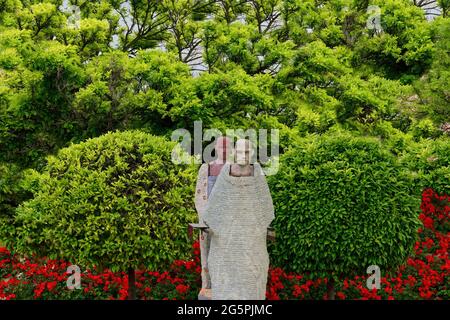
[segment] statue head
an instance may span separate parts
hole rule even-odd
[[[232,153],[232,150],[231,141],[228,137],[224,136],[221,136],[217,138],[215,146],[215,151],[217,155],[217,159],[216,162],[221,163],[225,163],[226,160],[228,155]]]
[[[238,139],[236,143],[236,149],[235,151],[236,155],[235,159],[237,164],[242,165],[246,165],[250,164],[254,153],[254,149],[252,144],[250,140],[246,139]]]

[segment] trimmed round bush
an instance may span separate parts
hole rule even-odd
[[[194,165],[176,165],[171,162],[171,152],[176,143],[139,131],[109,133],[60,150],[57,155],[48,157],[48,163],[42,172],[32,171],[26,177],[27,184],[34,194],[34,198],[17,207],[15,219],[15,235],[9,240],[19,252],[27,254],[32,253],[52,258],[65,259],[81,266],[95,266],[120,272],[143,267],[153,270],[165,267],[171,260],[184,258],[191,252],[187,229],[188,222],[195,221],[196,214],[193,202],[196,171]]]
[[[276,217],[273,223],[277,236],[277,241],[270,247],[272,262],[289,270],[302,273],[309,272],[317,276],[349,276],[356,273],[365,273],[369,265],[378,265],[382,273],[403,263],[411,252],[417,235],[420,197],[411,193],[412,185],[412,178],[408,171],[402,167],[391,153],[383,148],[382,144],[375,138],[356,137],[344,132],[334,132],[321,136],[312,135],[301,140],[301,144],[293,147],[281,157],[280,170],[277,175],[268,177],[275,207]]]

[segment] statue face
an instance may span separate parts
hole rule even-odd
[[[241,139],[236,142],[236,163],[240,165],[246,165],[250,164],[250,161],[253,154],[253,151],[249,140]]]
[[[230,154],[232,150],[230,140],[226,137],[219,137],[215,146],[215,151],[219,160],[226,160],[228,155],[229,154]]]

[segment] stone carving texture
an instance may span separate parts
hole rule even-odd
[[[206,205],[208,201],[208,164],[205,163],[200,167],[197,180],[196,189],[195,200],[195,204],[199,219],[200,223],[204,222],[203,216]],[[199,237],[199,241],[201,257],[201,268],[202,288],[211,289],[211,281],[210,276],[208,270],[208,255],[209,251],[210,239],[209,234],[205,232],[202,232]]]
[[[274,218],[274,210],[272,200],[264,174],[259,164],[254,163],[254,175],[249,177],[235,177],[230,175],[230,164],[224,165],[211,193],[203,213],[203,218],[209,229],[211,240],[208,263],[212,286],[212,300],[264,300],[266,288],[269,259],[266,242],[267,234],[267,229]]]

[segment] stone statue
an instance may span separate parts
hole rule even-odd
[[[198,296],[199,300],[206,300],[211,299],[211,281],[208,268],[208,257],[210,242],[210,238],[207,227],[204,223],[203,214],[210,194],[213,188],[217,178],[227,160],[228,155],[233,152],[232,151],[231,143],[228,137],[220,137],[216,140],[215,149],[217,159],[209,163],[205,163],[200,167],[197,180],[195,199],[195,204],[198,214],[200,223],[195,227],[200,229],[200,238],[199,240],[201,256],[201,267],[202,287]]]
[[[274,210],[270,193],[262,168],[258,163],[250,164],[253,148],[250,141],[242,139],[236,142],[236,164],[225,163],[222,168],[208,199],[206,206],[202,215],[204,221],[207,226],[210,239],[210,245],[208,257],[208,267],[211,281],[212,299],[217,300],[264,300],[265,296],[269,263],[269,258],[267,250],[267,230],[274,217]]]

